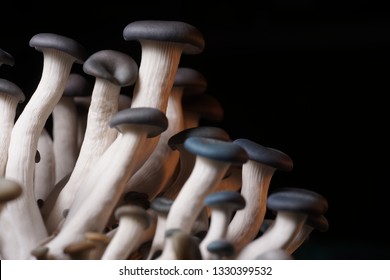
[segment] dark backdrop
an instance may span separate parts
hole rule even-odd
[[[0,47],[14,56],[16,65],[0,67],[1,77],[16,82],[28,96],[34,91],[41,75],[42,55],[29,46],[29,39],[37,33],[51,32],[72,37],[84,45],[90,53],[103,49],[114,49],[123,51],[139,59],[138,44],[124,41],[122,31],[127,24],[135,20],[152,19],[181,20],[196,26],[205,35],[206,45],[204,52],[198,55],[182,57],[181,66],[192,67],[202,72],[208,80],[207,94],[214,96],[221,102],[225,113],[224,121],[215,124],[226,129],[233,138],[246,138],[280,150],[290,155],[294,162],[294,170],[288,173],[277,171],[272,179],[270,191],[281,186],[308,187],[323,194],[329,200],[329,209],[326,214],[331,228],[325,233],[314,232],[308,241],[296,254],[296,258],[333,259],[389,259],[388,200],[388,106],[390,50],[390,12],[385,5],[371,1],[352,2],[308,0],[272,0],[255,3],[242,1],[230,3],[225,1],[191,2],[160,2],[142,1],[97,3],[83,7],[66,2],[37,6],[36,2],[5,4],[0,17]]]

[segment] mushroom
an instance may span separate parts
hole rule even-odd
[[[12,131],[14,124],[16,115],[16,111],[18,104],[23,103],[25,99],[25,95],[19,86],[8,80],[0,79],[0,119],[2,120],[0,124],[0,175],[3,176],[5,175],[5,169],[7,161],[8,155],[8,149]],[[1,49],[0,52],[1,55]]]
[[[190,152],[184,147],[184,143],[187,138],[195,136],[200,137],[205,137],[228,141],[230,140],[229,134],[223,129],[218,127],[208,126],[199,126],[182,130],[174,135],[168,140],[168,144],[171,149],[179,151],[179,164],[176,175],[166,187],[162,191],[161,196],[171,199],[175,199],[180,191],[182,187],[190,175],[192,171],[195,164],[196,156]]]
[[[117,136],[117,130],[109,126],[110,119],[118,112],[118,102],[121,88],[132,85],[136,80],[138,69],[135,61],[128,55],[118,51],[112,50],[101,50],[88,57],[83,66],[84,72],[95,77],[95,82],[92,93],[88,114],[87,125],[82,145],[76,162],[68,181],[59,194],[52,208],[43,209],[47,217],[45,221],[49,232],[53,232],[60,222],[64,210],[70,207],[79,188],[81,188],[83,178],[91,169],[95,163]],[[89,195],[90,189],[86,189],[83,193],[85,195]],[[82,195],[82,193],[77,194]]]
[[[102,256],[102,260],[123,260],[127,259],[130,254],[139,246],[139,241],[141,240],[143,232],[151,225],[151,218],[149,214],[146,210],[141,207],[134,205],[125,205],[120,207],[115,211],[115,215],[119,221],[118,229],[114,236],[108,245],[105,251]]]
[[[233,244],[228,241],[224,239],[220,239],[220,240],[217,239],[212,241],[207,244],[207,249],[210,255],[209,259],[219,260],[228,259],[232,256],[233,256],[235,251],[234,246]]]
[[[254,259],[258,256],[266,252],[278,249],[286,250],[287,247],[303,226],[306,220],[309,215],[321,215],[327,210],[328,206],[327,200],[320,194],[311,190],[302,188],[284,188],[269,195],[267,201],[267,206],[269,210],[277,212],[275,222],[261,236],[255,239],[242,248],[238,253],[236,259],[242,260],[246,259]]]
[[[151,20],[140,20],[129,23],[123,30],[123,36],[126,41],[138,41],[141,47],[141,58],[138,78],[133,91],[132,100],[132,107],[150,107],[158,109],[165,113],[167,108],[168,101],[168,97],[171,91],[182,54],[191,55],[200,54],[203,50],[205,45],[205,41],[202,33],[195,27],[185,22],[177,21]],[[157,145],[157,139],[149,139],[147,148],[145,145],[143,157],[148,158]],[[141,159],[142,163],[145,160]]]
[[[166,219],[172,204],[173,204],[173,200],[168,198],[162,197],[155,197],[151,202],[150,207],[157,215],[157,225],[156,229],[148,255],[147,259],[155,259],[162,251],[165,238],[165,231]]]
[[[43,70],[38,86],[16,121],[12,131],[8,153],[8,160],[6,168],[6,177],[15,180],[20,183],[23,188],[23,194],[3,211],[1,222],[7,222],[14,230],[1,231],[1,235],[8,235],[7,240],[3,245],[3,258],[24,259],[31,257],[30,252],[42,239],[46,238],[48,234],[34,196],[33,183],[35,159],[37,148],[37,143],[48,118],[61,97],[74,62],[81,65],[86,57],[86,52],[83,46],[71,38],[51,33],[38,33],[31,38],[29,44],[43,54]],[[29,232],[28,236],[24,235],[25,232]]]
[[[166,230],[174,228],[180,229],[189,234],[190,233],[194,222],[204,207],[204,200],[206,196],[213,192],[214,188],[220,181],[226,172],[230,165],[237,164],[242,164],[248,160],[247,152],[238,145],[231,142],[212,138],[191,136],[184,141],[184,147],[191,153],[196,155],[195,165],[190,175],[184,184],[173,204],[167,218],[166,226]]]
[[[89,259],[93,260],[97,260],[101,259],[101,257],[106,249],[110,241],[110,238],[105,234],[100,232],[96,232],[90,231],[85,233],[85,241],[90,243],[93,244],[93,247],[89,254]]]
[[[212,255],[208,248],[209,243],[216,240],[221,240],[225,239],[228,225],[232,217],[235,212],[244,208],[246,203],[244,198],[239,192],[233,191],[220,191],[209,194],[204,201],[205,206],[211,209],[210,226],[208,231],[206,235],[200,244],[200,248],[202,255],[203,259],[210,259]]]
[[[70,259],[75,260],[89,260],[91,252],[95,249],[95,244],[89,242],[85,240],[77,242],[75,242],[68,245],[64,248],[64,253],[70,256]]]
[[[276,170],[289,171],[293,169],[293,162],[289,156],[279,150],[263,146],[251,140],[241,138],[233,141],[247,152],[249,159],[246,163],[242,165],[242,180],[241,193],[246,201],[246,206],[243,210],[236,213],[229,225],[226,239],[230,241],[236,246],[236,251],[240,251],[242,248],[256,237],[263,221],[266,211],[266,203],[271,179]]]
[[[77,192],[83,192],[86,188],[91,191],[86,195],[77,193],[66,218],[57,236],[48,243],[49,253],[54,259],[61,259],[65,257],[62,252],[63,248],[71,242],[76,242],[82,240],[86,231],[103,231],[114,209],[123,193],[126,183],[135,171],[137,153],[142,152],[142,146],[147,137],[158,137],[167,127],[167,119],[164,113],[154,108],[128,108],[117,113],[111,118],[110,127],[116,127],[120,133],[116,139],[98,160],[91,171],[83,179],[81,183],[84,187]]]

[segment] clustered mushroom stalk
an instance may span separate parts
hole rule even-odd
[[[126,25],[122,31],[123,41],[138,41],[142,55],[138,66],[129,54],[110,49],[99,50],[89,56],[83,46],[73,39],[53,33],[39,33],[31,38],[29,44],[44,55],[42,75],[37,87],[19,114],[18,109],[27,98],[19,87],[8,80],[0,79],[0,234],[0,259],[31,260],[165,260],[294,259],[293,253],[306,242],[314,229],[323,232],[329,228],[324,214],[328,207],[326,199],[321,195],[308,189],[278,187],[269,195],[268,193],[275,170],[291,171],[293,161],[281,151],[267,147],[245,138],[232,139],[226,130],[216,126],[204,126],[200,121],[219,122],[224,118],[223,108],[217,99],[206,93],[207,79],[197,70],[180,65],[181,56],[200,54],[205,48],[205,39],[198,29],[186,22],[157,20],[139,20]],[[14,66],[14,57],[0,48],[0,65]],[[83,73],[72,72],[74,64],[82,64]],[[264,219],[267,213],[274,215],[273,219]],[[132,89],[129,95],[125,86]]]

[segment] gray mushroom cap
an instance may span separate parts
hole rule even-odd
[[[205,41],[202,33],[195,27],[190,24],[184,22],[178,21],[150,20],[141,20],[132,22],[125,27],[123,31],[123,36],[126,41],[135,40],[165,41],[183,44],[183,54],[198,54],[202,52],[205,45]]]
[[[215,192],[210,194],[205,198],[204,203],[207,206],[211,208],[227,209],[227,210],[232,212],[238,210],[242,209],[245,207],[246,203],[245,199],[239,192],[233,191],[218,191],[220,192]]]
[[[71,96],[75,97],[86,96],[90,96],[92,92],[92,87],[91,83],[87,80],[87,78],[80,74],[76,73],[71,73],[68,78],[64,91],[63,96]]]
[[[14,66],[15,62],[15,60],[13,56],[11,54],[0,48],[0,65],[5,64],[5,65]]]
[[[43,51],[43,49],[48,48],[55,49],[67,53],[75,58],[75,63],[83,64],[88,55],[86,49],[82,45],[76,41],[68,37],[56,34],[50,33],[40,33],[33,36],[30,40],[29,45],[39,51]]]
[[[293,162],[291,158],[286,154],[276,149],[268,147],[263,146],[255,142],[247,139],[240,138],[233,141],[235,143],[241,146],[248,153],[249,159],[258,162],[268,165],[280,170],[285,171],[291,171],[293,167]]]
[[[193,136],[205,137],[218,139],[227,141],[230,140],[229,134],[223,129],[218,127],[208,126],[197,126],[199,127],[194,127],[186,129],[183,130],[177,133],[170,137],[168,141],[168,145],[174,150],[177,149],[178,145],[180,145],[184,144],[185,140],[190,137]]]
[[[122,130],[123,127],[136,125],[146,127],[144,128],[148,131],[147,135],[149,138],[154,137],[160,134],[167,129],[168,125],[168,120],[165,114],[161,111],[157,109],[149,107],[138,107],[136,108],[130,108],[122,110],[115,114],[111,119],[109,125],[118,129]]]
[[[184,87],[183,92],[185,94],[199,94],[205,92],[205,91],[207,87],[207,81],[204,75],[200,72],[194,69],[185,67],[179,67],[177,70],[176,75],[174,81],[174,86],[180,87]]]
[[[248,156],[244,149],[235,143],[212,138],[191,136],[184,141],[184,147],[191,153],[214,160],[228,162],[239,165],[244,163],[248,160]]]
[[[107,80],[115,84],[123,87],[133,85],[137,79],[138,73],[138,67],[136,63],[132,57],[126,54],[119,51],[111,50],[102,50],[97,52],[96,52],[87,58],[83,65],[83,71],[88,74],[93,76]]]
[[[116,209],[115,213],[115,218],[119,219],[123,216],[129,216],[135,219],[139,222],[140,222],[142,226],[144,229],[148,228],[151,224],[152,220],[151,217],[145,209],[139,206],[135,205],[123,205]]]
[[[0,94],[5,94],[3,93],[16,97],[19,101],[19,103],[21,103],[25,101],[25,96],[21,88],[14,83],[8,80],[4,79],[0,79]]]
[[[2,203],[10,201],[15,199],[21,195],[22,191],[22,187],[16,182],[12,180],[7,179],[3,177],[1,178],[0,179],[0,203]]]
[[[285,211],[289,211],[300,212],[305,213],[309,215],[322,215],[327,211],[328,207],[328,203],[325,197],[318,193],[314,191],[307,189],[303,188],[287,187],[283,187],[285,188],[280,188],[269,195],[267,199],[267,206],[270,210],[277,211],[281,210]]]

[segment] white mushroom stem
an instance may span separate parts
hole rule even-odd
[[[52,137],[49,133],[46,128],[44,128],[38,140],[38,144],[37,148],[40,154],[40,161],[36,164],[34,174],[34,190],[35,196],[37,201],[41,201],[45,202],[50,192],[54,189],[55,183],[55,165],[53,145],[53,141]]]
[[[77,124],[77,110],[72,96],[66,96],[64,94],[54,108],[52,114],[52,120],[53,148],[55,156],[55,183],[59,182],[63,177],[72,172],[78,157],[77,134],[78,127]]]
[[[54,107],[61,97],[68,77],[73,64],[76,60],[76,58],[62,51],[48,48],[43,50],[44,58],[44,62],[42,76],[37,88],[22,112],[15,124],[12,132],[8,154],[8,160],[6,170],[6,177],[15,180],[20,183],[23,188],[23,195],[8,205],[6,211],[3,211],[1,220],[6,219],[10,222],[15,230],[6,240],[2,247],[2,254],[4,258],[17,259],[27,259],[31,258],[30,252],[40,241],[48,236],[47,231],[35,199],[33,184],[35,157],[37,149],[37,143],[46,122]],[[1,229],[1,235],[7,235],[10,229],[4,230],[3,226]],[[26,231],[30,234],[25,235]]]
[[[168,142],[172,135],[176,134],[183,129],[183,123],[181,101],[182,89],[174,87],[169,95],[166,113],[168,120],[168,128],[161,135],[157,145],[150,156],[138,171],[131,178],[127,184],[126,188],[126,192],[133,191],[147,194],[149,200],[154,199],[162,190],[173,175],[177,166],[179,159],[179,152],[174,150],[169,147]]]
[[[287,211],[278,211],[273,226],[268,229],[263,235],[250,242],[239,251],[235,259],[242,260],[254,260],[257,256],[269,251],[279,249],[286,249],[286,247],[303,226],[307,217],[307,214],[295,212]]]
[[[0,120],[1,118],[0,127],[0,176],[4,176],[8,155],[8,150],[12,131],[15,121],[16,111],[18,104],[24,102],[25,97],[21,89],[13,83],[7,80],[0,79]]]
[[[87,127],[84,135],[84,139],[76,162],[74,168],[68,181],[59,194],[56,200],[51,197],[51,201],[55,201],[54,205],[47,205],[47,208],[44,208],[43,214],[47,217],[45,222],[49,232],[53,232],[58,226],[63,217],[63,211],[70,207],[78,190],[82,185],[83,179],[104,152],[117,136],[117,130],[109,127],[109,120],[118,111],[118,99],[121,87],[104,79],[96,78],[92,94],[90,106],[88,112]]]
[[[108,245],[102,256],[101,260],[124,260],[128,258],[130,254],[140,245],[144,231],[146,231],[151,224],[151,219],[149,216],[148,212],[140,207],[131,205],[126,205],[118,208],[115,213],[119,215],[119,225],[117,230],[114,236]]]

